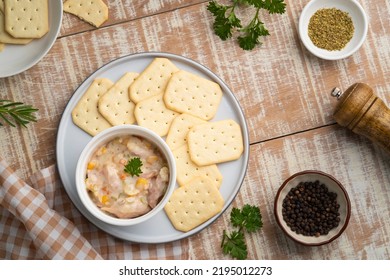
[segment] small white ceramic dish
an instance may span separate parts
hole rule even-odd
[[[358,50],[362,45],[366,37],[368,29],[368,19],[365,12],[360,4],[355,0],[311,0],[304,8],[301,13],[299,21],[299,32],[300,38],[306,48],[314,55],[320,58],[328,60],[336,60],[345,58],[350,56]],[[352,38],[346,46],[342,50],[330,51],[316,47],[308,36],[308,27],[310,19],[316,11],[324,8],[336,8],[342,11],[347,12],[352,19],[354,27],[354,33]]]
[[[60,31],[63,13],[63,5],[62,0],[49,0],[49,32],[40,39],[36,39],[26,45],[16,45],[6,44],[3,51],[0,52],[0,78],[12,76],[27,70],[39,62],[50,50],[55,42]]]
[[[120,226],[130,226],[145,222],[162,210],[172,194],[172,193],[176,186],[176,168],[174,156],[166,143],[162,138],[152,131],[146,128],[135,125],[118,125],[105,130],[94,137],[91,140],[84,148],[79,158],[76,169],[76,176],[75,174],[77,192],[81,201],[89,213],[106,224]],[[85,183],[86,173],[88,163],[94,152],[105,143],[119,136],[123,136],[128,135],[138,136],[147,140],[156,145],[166,159],[168,164],[169,172],[169,182],[165,194],[157,205],[149,212],[139,217],[128,219],[122,219],[109,215],[98,208],[89,195]]]
[[[276,220],[279,226],[286,235],[293,240],[301,244],[309,246],[317,246],[326,244],[331,242],[340,236],[344,231],[348,225],[351,213],[351,204],[347,192],[340,182],[330,175],[320,171],[308,170],[294,174],[284,181],[279,189],[275,198],[274,211]],[[332,229],[326,234],[321,235],[317,237],[315,236],[306,236],[302,234],[298,234],[289,227],[283,217],[282,210],[283,212],[283,200],[292,188],[294,188],[301,182],[314,182],[318,180],[320,184],[324,184],[328,188],[329,192],[333,192],[337,194],[337,202],[340,206],[339,210],[340,216],[339,215],[340,220],[338,226]]]

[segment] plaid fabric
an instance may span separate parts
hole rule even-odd
[[[91,224],[87,219],[83,217],[70,200],[61,184],[57,171],[54,165],[39,171],[30,178],[30,185],[19,179],[5,161],[0,156],[0,259],[7,259],[147,259],[188,259],[188,253],[186,249],[189,242],[185,240],[162,244],[138,244],[125,241],[113,237]]]

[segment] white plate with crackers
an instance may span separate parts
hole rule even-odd
[[[157,52],[148,52],[129,55],[110,62],[89,76],[76,90],[65,109],[58,129],[56,150],[58,170],[65,189],[74,204],[87,219],[101,229],[114,236],[129,241],[141,243],[161,243],[179,240],[190,236],[204,229],[215,221],[233,201],[239,191],[246,173],[249,157],[249,136],[246,122],[242,109],[229,87],[216,75],[206,67],[190,59],[173,54]],[[122,124],[137,124],[153,130],[167,141],[177,161],[177,182],[176,191],[165,209],[146,222],[132,226],[112,226],[99,221],[86,211],[77,194],[75,179],[77,161],[83,149],[93,136],[108,127]],[[162,85],[165,76],[169,76],[167,84]],[[212,152],[215,156],[210,157],[205,150]],[[163,96],[156,92],[164,88]],[[202,195],[203,190],[209,194],[207,198]],[[171,104],[167,110],[162,104]],[[184,208],[179,208],[181,203],[185,203]],[[119,104],[126,104],[126,110]]]
[[[59,33],[62,21],[63,9],[63,5],[62,0],[42,0],[26,1],[0,0],[0,78],[12,76],[20,73],[30,68],[40,61],[49,51],[53,45]]]

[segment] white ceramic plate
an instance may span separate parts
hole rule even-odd
[[[12,76],[20,73],[30,68],[40,61],[48,52],[50,50],[56,39],[60,30],[62,20],[63,8],[62,0],[49,0],[49,22],[50,30],[45,36],[39,39],[36,39],[26,45],[16,45],[6,44],[3,51],[0,52],[0,78]]]
[[[216,220],[231,203],[237,194],[240,188],[246,173],[249,156],[249,139],[246,121],[239,104],[234,95],[224,82],[207,68],[187,58],[172,54],[154,52],[134,54],[120,58],[109,63],[96,71],[81,84],[70,100],[64,112],[58,129],[56,150],[57,156],[57,163],[60,176],[66,191],[73,202],[83,215],[99,228],[114,236],[125,240],[142,243],[160,243],[174,241],[187,237],[200,231]],[[76,165],[82,150],[92,137],[72,123],[71,112],[83,94],[95,78],[104,77],[116,81],[127,71],[140,72],[156,57],[165,57],[171,60],[177,67],[217,82],[223,90],[223,97],[216,116],[212,121],[227,119],[233,119],[241,126],[244,145],[244,154],[237,160],[217,165],[223,176],[223,182],[220,188],[221,193],[225,200],[225,204],[222,212],[196,228],[186,233],[175,230],[164,211],[162,211],[146,222],[136,225],[126,227],[109,225],[99,221],[93,216],[89,214],[82,204],[77,194],[75,179]]]

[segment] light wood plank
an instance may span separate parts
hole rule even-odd
[[[200,234],[190,238],[190,258],[197,259],[231,259],[222,253],[220,246],[223,230],[234,231],[229,220],[232,207],[241,207],[247,203],[260,206],[264,225],[261,231],[251,234],[246,234],[246,240],[250,259],[388,259],[390,254],[389,244],[390,222],[388,218],[390,214],[390,155],[386,155],[377,147],[370,142],[336,125],[326,127],[258,144],[251,146],[248,174],[234,203],[216,222]],[[277,190],[284,180],[294,173],[309,169],[320,170],[332,175],[344,185],[351,199],[352,211],[350,222],[345,232],[337,239],[330,244],[317,247],[307,247],[298,244],[286,237],[276,223],[273,212],[274,200]]]
[[[7,157],[19,160],[28,165],[28,174],[55,162],[55,133],[61,114],[74,91],[85,78],[101,66],[119,57],[132,53],[147,51],[159,51],[175,53],[194,59],[208,67],[223,79],[235,93],[245,113],[249,127],[251,144],[257,142],[333,123],[332,113],[336,101],[328,94],[335,85],[345,86],[357,81],[367,81],[385,101],[390,103],[389,91],[390,87],[386,78],[390,73],[390,57],[387,50],[383,45],[390,45],[390,37],[386,32],[389,22],[381,19],[386,18],[389,7],[376,2],[378,9],[369,8],[372,32],[359,52],[348,59],[336,62],[320,60],[308,54],[299,41],[296,29],[297,19],[305,1],[299,1],[293,5],[288,5],[287,14],[280,16],[274,15],[265,18],[272,35],[264,39],[264,45],[250,52],[241,50],[235,41],[222,41],[212,32],[212,17],[206,8],[207,4],[194,5],[116,25],[59,39],[46,57],[38,64],[22,74],[0,80],[1,94],[9,99],[20,100],[40,108],[38,123],[31,126],[26,130],[4,128],[5,133],[1,137],[3,154]]]
[[[208,1],[202,0],[151,0],[147,1],[141,0],[103,0],[107,5],[109,9],[109,19],[99,28],[118,24],[137,19],[171,11],[175,9],[179,9],[185,7],[202,3]],[[64,12],[64,18],[60,33],[60,36],[66,36],[82,32],[95,30],[96,28],[82,21],[75,16]],[[64,3],[67,0],[63,0]]]

